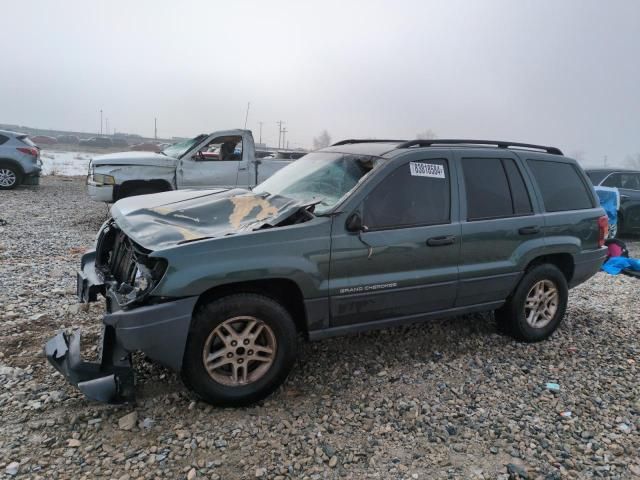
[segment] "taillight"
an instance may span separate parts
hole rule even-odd
[[[31,155],[37,158],[38,156],[38,149],[34,147],[17,147],[17,150],[25,154]]]
[[[608,217],[606,215],[598,217],[598,221],[599,232],[598,241],[598,246],[602,248],[605,244],[605,241],[608,235],[609,226],[608,221]]]

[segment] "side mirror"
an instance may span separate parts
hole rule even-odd
[[[361,216],[358,212],[354,212],[348,216],[346,222],[345,227],[348,232],[356,233],[366,230],[366,227],[363,225]]]

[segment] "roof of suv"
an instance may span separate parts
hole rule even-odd
[[[331,152],[349,153],[381,156],[392,151],[401,149],[429,147],[468,148],[511,149],[525,151],[531,153],[540,153],[561,156],[563,156],[562,150],[554,147],[530,144],[516,142],[481,140],[457,139],[420,139],[408,141],[404,140],[349,139],[338,142],[329,147],[322,149],[322,151]]]
[[[0,130],[0,134],[8,136],[16,137],[20,136],[24,136],[26,135],[22,133],[5,130]]]

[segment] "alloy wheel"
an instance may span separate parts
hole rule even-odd
[[[12,187],[16,183],[17,179],[16,173],[9,169],[0,169],[0,186],[5,187]]]
[[[532,286],[527,295],[524,306],[526,322],[533,328],[542,328],[549,324],[553,319],[558,308],[559,298],[558,290],[553,282],[549,280],[540,280]]]
[[[268,372],[274,361],[277,349],[276,338],[271,328],[263,321],[251,316],[240,316],[226,320],[218,325],[209,335],[204,345],[202,358],[206,370],[211,378],[218,383],[228,386],[242,386],[250,384],[260,379]]]

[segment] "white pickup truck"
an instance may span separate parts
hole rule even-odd
[[[144,152],[121,152],[94,157],[90,162],[87,182],[89,195],[93,200],[112,203],[122,198],[138,195],[188,188],[201,189],[215,187],[252,187],[266,179],[278,170],[289,164],[291,160],[257,159],[252,131],[236,129],[200,135],[192,139],[169,146],[160,153]]]

